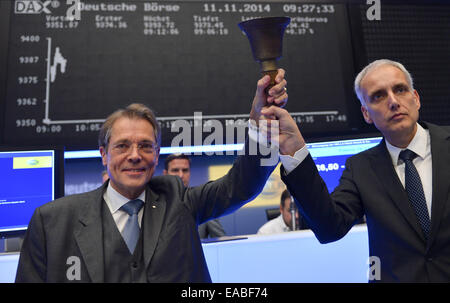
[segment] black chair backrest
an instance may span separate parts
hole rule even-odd
[[[265,209],[266,214],[267,218],[267,221],[269,221],[279,216],[280,215],[280,211],[279,207],[275,208],[271,208]]]

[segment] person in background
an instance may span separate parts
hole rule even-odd
[[[292,231],[292,225],[291,202],[291,195],[287,189],[282,192],[280,200],[280,215],[277,217],[267,222],[258,229],[257,234],[260,235],[265,235],[270,234],[281,233],[285,232]],[[296,230],[300,229],[299,222],[299,215],[297,207],[295,205],[295,212]]]
[[[185,187],[188,187],[189,185],[191,173],[191,159],[187,155],[181,154],[171,154],[165,159],[164,163],[165,167],[163,171],[163,175],[174,175],[180,177]],[[227,235],[226,234],[223,227],[218,219],[213,219],[202,224],[198,226],[198,231],[201,239],[208,238],[215,238]]]

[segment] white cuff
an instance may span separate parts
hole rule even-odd
[[[288,174],[292,171],[308,156],[309,152],[306,145],[305,146],[295,152],[294,156],[280,154],[280,160],[287,174]]]

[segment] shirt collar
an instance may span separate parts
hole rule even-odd
[[[426,130],[417,122],[417,130],[415,135],[412,140],[409,144],[406,149],[410,150],[417,154],[420,158],[424,159],[427,153],[427,147],[429,144],[428,139],[429,137]],[[387,148],[392,159],[394,165],[398,165],[400,151],[405,150],[392,145],[386,140],[385,140]]]
[[[105,201],[108,205],[111,211],[111,213],[115,213],[118,210],[125,204],[130,201],[130,199],[126,197],[125,197],[118,192],[112,187],[110,181],[105,192],[104,197]],[[136,198],[142,200],[145,204],[145,190],[138,196],[140,197]]]

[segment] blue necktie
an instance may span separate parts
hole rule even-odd
[[[403,160],[405,164],[405,187],[410,201],[414,208],[417,217],[419,221],[427,241],[429,236],[431,223],[430,218],[427,207],[422,184],[421,180],[416,168],[412,162],[417,155],[410,150],[406,149],[400,153],[399,158]]]
[[[133,254],[135,248],[140,234],[140,229],[138,221],[138,212],[142,207],[144,203],[141,199],[135,199],[137,200],[132,200],[123,205],[120,209],[128,213],[129,217],[122,232],[122,236],[127,244],[129,251]]]

